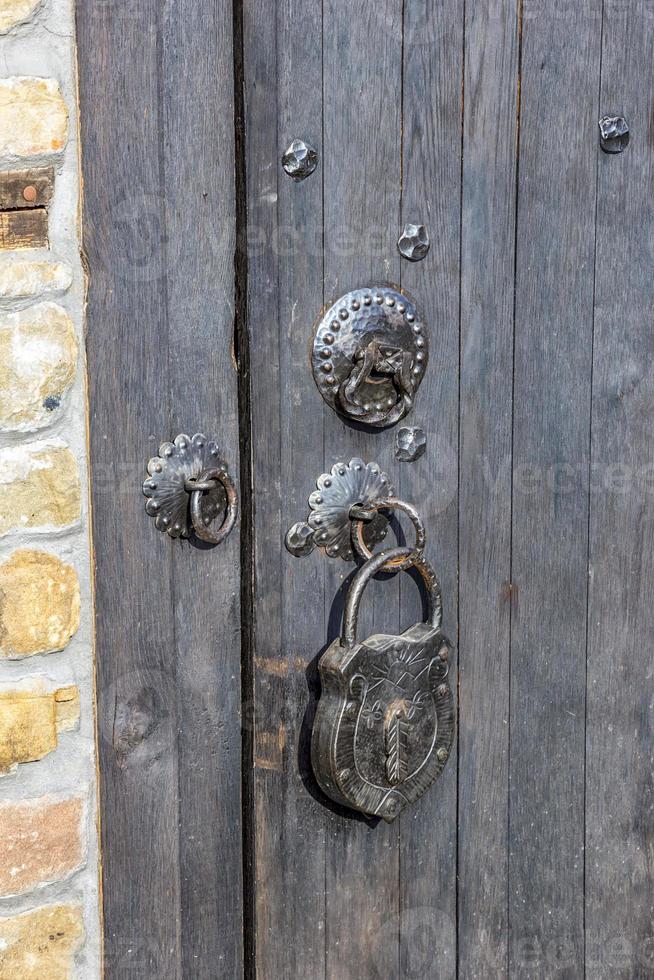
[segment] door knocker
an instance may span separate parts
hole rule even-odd
[[[424,324],[413,299],[387,283],[354,290],[337,300],[321,318],[317,325],[313,343],[312,364],[315,381],[325,401],[345,418],[377,428],[384,428],[395,424],[410,411],[428,362],[428,340]]]
[[[159,455],[149,460],[147,467],[149,476],[143,484],[143,492],[147,499],[145,511],[155,519],[156,527],[174,538],[188,538],[192,532],[199,538],[213,544],[220,544],[232,530],[238,515],[237,492],[225,462],[215,442],[198,433],[191,438],[184,434],[178,435],[173,442],[163,443],[159,449]],[[212,523],[221,512],[225,515],[219,530],[213,531]]]
[[[311,749],[312,764],[318,784],[331,799],[361,812],[391,821],[408,805],[417,801],[443,770],[450,753],[454,730],[453,695],[447,679],[451,645],[442,631],[442,597],[435,571],[424,556],[425,528],[414,506],[394,497],[388,478],[375,463],[352,460],[349,465],[339,463],[317,481],[319,490],[311,495],[309,522],[291,527],[286,540],[287,549],[297,556],[307,555],[313,547],[321,547],[331,557],[351,558],[356,554],[365,560],[352,581],[347,598],[341,633],[318,662],[322,689],[314,721]],[[369,580],[379,571],[406,571],[413,567],[419,572],[430,596],[427,622],[416,623],[400,635],[374,635],[362,642],[357,639],[357,617],[362,594]],[[382,512],[399,509],[410,517],[416,532],[414,547],[398,547],[372,555],[370,545],[386,533],[387,521]]]

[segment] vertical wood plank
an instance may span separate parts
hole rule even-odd
[[[459,972],[469,980],[508,977],[508,826],[509,670],[511,548],[511,486],[514,288],[519,6],[517,0],[466,3],[461,310],[460,574],[459,871]]]
[[[323,33],[324,157],[325,304],[352,288],[377,281],[399,282],[400,260],[396,245],[400,215],[401,156],[402,0],[367,0],[353,5],[342,0],[325,0]],[[326,977],[347,980],[381,974],[389,980],[399,977],[399,824],[369,823],[351,816],[332,813],[326,832]],[[376,460],[395,482],[398,475],[391,436],[346,425],[325,406],[324,468],[359,455],[365,461]],[[361,636],[382,632],[396,633],[399,628],[399,576],[369,584],[361,610],[359,627]],[[329,562],[326,571],[326,604],[331,611],[329,641],[338,634],[343,596],[336,594],[351,571],[348,566]]]
[[[234,359],[234,287],[235,213],[232,0],[169,0],[163,6],[161,57],[162,152],[166,223],[166,297],[169,337],[170,434],[202,432],[219,443],[236,482],[239,474],[239,424],[237,398],[237,369]],[[241,687],[239,525],[216,549],[185,541],[174,544],[173,574],[178,722],[182,959],[182,975],[203,980],[217,977],[236,978],[242,974]],[[241,508],[250,505],[241,492]]]
[[[585,671],[588,531],[588,494],[586,484],[589,446],[597,121],[601,3],[593,0],[582,5],[553,2],[523,4],[516,292],[514,418],[510,759],[510,976],[517,977],[552,975],[568,978],[584,976],[584,781]]]
[[[145,514],[140,488],[148,459],[166,438],[203,429],[222,442],[233,473],[238,473],[236,370],[232,361],[235,245],[233,80],[231,4],[207,5],[79,5],[78,16],[85,183],[85,243],[90,271],[88,332],[91,414],[91,445],[97,585],[98,696],[101,749],[106,965],[107,977],[237,977],[242,974],[240,743],[239,533],[235,531],[220,549],[208,549],[160,535]]]
[[[435,4],[426,0],[404,4],[403,65],[402,209],[395,239],[405,222],[426,223],[431,243],[429,255],[418,264],[401,260],[401,283],[420,305],[430,328],[430,362],[412,412],[403,424],[424,426],[428,440],[426,453],[415,463],[392,462],[400,497],[415,503],[427,527],[427,554],[435,562],[443,589],[445,608],[444,629],[457,646],[457,563],[459,364],[459,267],[460,253],[462,68],[464,3]],[[444,774],[422,799],[400,817],[400,978],[425,977],[435,974],[443,980],[456,976],[457,762],[456,740]],[[400,580],[402,627],[422,618],[421,594],[407,575]],[[450,665],[450,683],[456,693],[457,665],[455,654]],[[382,438],[385,442],[394,440],[394,429]]]
[[[590,547],[588,668],[586,930],[587,975],[598,979],[644,980],[654,974],[654,947],[652,942],[653,776],[652,734],[654,729],[651,650],[654,619],[651,595],[654,581],[654,523],[652,425],[654,409],[652,310],[654,306],[654,282],[652,275],[654,214],[651,97],[654,81],[654,6],[645,0],[628,3],[605,0],[599,114],[624,114],[631,128],[631,144],[621,156],[608,156],[599,151],[593,399],[590,481]]]
[[[322,977],[325,971],[325,828],[329,814],[313,795],[317,793],[310,767],[310,726],[317,688],[317,657],[326,641],[327,625],[324,604],[324,558],[319,553],[300,560],[287,553],[282,542],[287,528],[306,516],[308,496],[323,468],[323,419],[320,397],[314,385],[307,352],[312,323],[322,304],[322,11],[319,3],[297,5],[291,0],[258,0],[244,5],[244,39],[248,229],[248,315],[250,336],[254,526],[254,799],[254,937],[257,977]],[[318,150],[320,164],[313,176],[297,184],[282,171],[281,156],[293,138],[302,138]]]
[[[90,452],[95,560],[97,674],[105,932],[105,971],[111,980],[136,976],[181,978],[177,724],[171,542],[154,530],[145,513],[140,487],[148,459],[159,437],[166,437],[169,418],[168,386],[163,384],[168,345],[164,281],[162,179],[159,163],[161,119],[158,109],[159,77],[158,3],[149,0],[137,6],[82,3],[77,8],[84,185],[84,247],[90,271],[87,324],[90,412]]]

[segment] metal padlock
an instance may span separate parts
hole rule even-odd
[[[441,630],[442,610],[441,591],[433,568],[421,553],[404,547],[383,552],[367,561],[354,577],[347,599],[341,636],[327,650],[318,664],[323,691],[317,708],[312,737],[312,765],[319,785],[330,798],[353,809],[392,821],[404,807],[418,800],[442,771],[450,753],[454,728],[453,697],[447,678],[451,645]],[[417,568],[429,591],[429,621],[415,624],[401,635],[374,635],[363,642],[356,641],[357,619],[361,596],[370,578],[383,567]]]

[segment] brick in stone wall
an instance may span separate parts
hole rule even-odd
[[[74,328],[66,311],[55,303],[45,302],[0,317],[0,431],[33,430],[49,423],[56,417],[63,396],[75,376],[78,352]]]
[[[14,529],[42,528],[47,527],[59,528],[72,524],[80,518],[80,484],[77,464],[68,447],[61,440],[54,440],[50,443],[33,443],[0,449],[0,536]]]
[[[60,153],[67,143],[68,112],[57,81],[53,79],[29,77],[11,77],[0,80],[0,156],[17,157],[27,157]]]
[[[45,884],[64,880],[81,867],[85,860],[84,821],[84,800],[79,797],[61,800],[46,797],[38,799],[0,804],[0,898],[18,896]]]
[[[23,914],[0,918],[0,980],[71,980],[74,974],[74,954],[82,945],[84,934],[83,920],[81,908],[73,905],[54,905],[43,907]]]
[[[80,613],[80,585],[75,569],[48,552],[23,548],[14,552],[7,561],[0,564],[0,658],[15,659],[63,650],[79,627]]]

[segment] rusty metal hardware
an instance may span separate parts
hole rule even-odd
[[[418,800],[443,770],[450,753],[454,730],[453,696],[446,678],[451,647],[441,628],[442,610],[441,590],[433,568],[420,551],[401,546],[371,557],[358,571],[348,593],[341,635],[322,656],[319,664],[322,692],[317,708],[312,737],[312,764],[318,784],[331,799],[359,811],[391,822],[408,805]],[[374,574],[389,567],[414,567],[418,570],[429,592],[429,621],[413,625],[400,636],[375,635],[360,643],[357,639],[357,616],[363,591]]]
[[[146,512],[155,519],[156,527],[174,538],[194,536],[213,544],[222,543],[234,526],[238,513],[237,492],[225,462],[215,442],[209,440],[200,432],[191,438],[184,434],[178,435],[173,442],[163,443],[159,449],[159,455],[149,460],[147,468],[149,476],[143,484],[143,493],[147,497]],[[218,530],[213,530],[212,523],[221,512],[225,515]]]
[[[630,137],[629,128],[625,119],[620,116],[612,116],[606,115],[599,120],[600,138],[600,144],[603,151],[610,154],[615,154],[623,152],[628,145]]]
[[[339,298],[321,317],[316,326],[312,352],[312,365],[315,381],[324,400],[344,418],[376,428],[384,428],[395,424],[410,411],[428,362],[428,340],[424,322],[413,299],[392,284],[377,284],[356,289]]]
[[[349,515],[352,522],[351,538],[354,549],[358,556],[366,560],[372,559],[373,555],[365,540],[365,522],[371,522],[380,510],[400,510],[410,518],[416,533],[414,548],[407,559],[389,559],[383,570],[401,570],[410,567],[416,554],[422,554],[425,545],[426,535],[424,524],[416,508],[411,504],[394,497],[386,497],[374,501],[369,505],[364,506],[355,504],[350,509]]]
[[[352,582],[347,599],[341,636],[329,648],[318,663],[322,685],[312,736],[312,762],[317,781],[325,793],[334,800],[366,814],[393,820],[405,806],[416,801],[442,771],[449,755],[453,734],[453,697],[446,679],[450,645],[441,628],[442,608],[441,591],[434,570],[424,556],[426,535],[423,521],[413,505],[395,497],[390,481],[378,464],[355,458],[349,464],[339,463],[317,480],[317,489],[309,497],[310,513],[307,521],[294,524],[286,536],[286,547],[294,556],[303,557],[317,547],[331,557],[353,559],[355,555],[365,560]],[[400,636],[376,635],[361,643],[356,638],[359,603],[366,585],[375,573],[406,570],[416,567],[429,591],[430,607],[428,622],[416,624]],[[388,522],[382,511],[398,510],[410,517],[417,537],[413,547],[401,546],[372,555],[372,546],[386,535]]]

